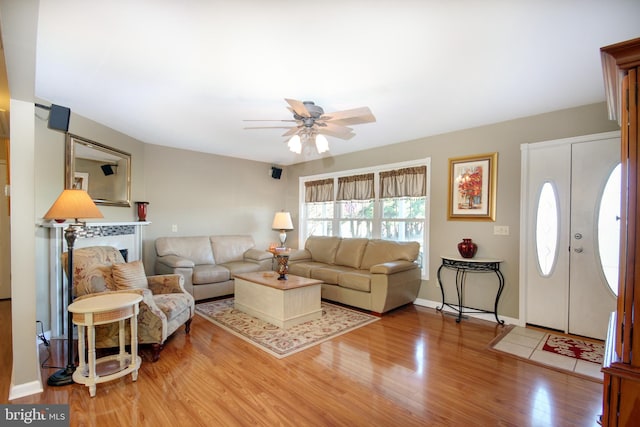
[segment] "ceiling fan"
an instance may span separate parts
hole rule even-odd
[[[319,154],[329,150],[328,141],[324,135],[347,140],[355,136],[353,129],[347,126],[351,125],[376,122],[375,118],[368,107],[363,107],[329,113],[325,113],[323,109],[312,101],[301,101],[284,98],[289,105],[288,109],[293,113],[293,120],[244,120],[248,121],[270,121],[291,122],[296,124],[288,126],[245,127],[245,129],[283,128],[289,130],[281,136],[291,137],[288,141],[288,147],[292,151],[300,155],[303,143],[314,142]]]

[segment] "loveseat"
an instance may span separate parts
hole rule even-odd
[[[161,237],[156,239],[155,244],[156,251],[155,274],[169,274],[176,273],[184,276],[184,286],[187,291],[192,294],[196,301],[230,294],[234,294],[234,274],[266,270],[271,270],[273,256],[269,251],[256,249],[253,237],[246,235],[223,235],[215,236]]]
[[[421,269],[417,262],[420,248],[418,242],[399,242],[375,239],[330,237],[326,236],[311,236],[306,240],[304,249],[292,250],[289,259],[289,274],[322,280],[322,298],[360,308],[381,314],[408,303],[412,303],[417,297],[421,281]]]

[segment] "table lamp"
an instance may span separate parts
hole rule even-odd
[[[82,228],[85,224],[79,221],[78,218],[103,218],[102,214],[86,191],[73,189],[65,189],[60,195],[45,215],[44,219],[60,221],[68,219],[74,219],[75,223],[70,223],[65,230],[65,239],[67,243],[68,253],[68,261],[67,270],[68,282],[67,305],[71,304],[73,297],[73,251],[78,229]],[[76,369],[73,358],[73,334],[72,313],[67,310],[67,366],[51,375],[47,380],[47,384],[51,386],[61,386],[73,383],[73,374]]]
[[[291,216],[289,212],[282,211],[275,214],[274,219],[272,225],[272,230],[280,230],[280,241],[281,245],[280,247],[285,248],[286,236],[287,238],[286,231],[293,230],[293,226]]]

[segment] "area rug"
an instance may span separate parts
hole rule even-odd
[[[493,340],[488,347],[492,350],[552,369],[558,370],[592,380],[601,382],[604,375],[600,372],[604,354],[604,343],[597,341],[530,328],[526,328],[510,325],[505,328],[505,332]]]
[[[380,319],[375,316],[325,302],[321,302],[322,314],[321,318],[283,329],[235,309],[233,297],[199,304],[196,305],[196,313],[218,326],[252,344],[264,351],[278,358],[282,358],[304,350],[338,336],[374,322]]]
[[[603,361],[604,348],[604,344],[585,341],[567,336],[563,336],[552,334],[547,334],[542,350],[545,351],[566,356],[585,361],[595,363],[601,365]]]

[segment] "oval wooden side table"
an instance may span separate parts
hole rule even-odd
[[[94,397],[96,393],[96,384],[116,379],[131,373],[133,382],[137,380],[138,370],[141,364],[141,359],[137,353],[137,316],[139,312],[139,302],[143,299],[140,295],[132,293],[107,293],[76,301],[69,305],[68,309],[72,314],[73,323],[78,326],[78,343],[79,365],[73,374],[73,381],[89,387],[90,396]],[[96,359],[95,338],[95,326],[119,321],[119,353]],[[130,319],[131,337],[131,354],[125,351],[125,319]],[[85,357],[85,328],[87,340],[87,357]]]

